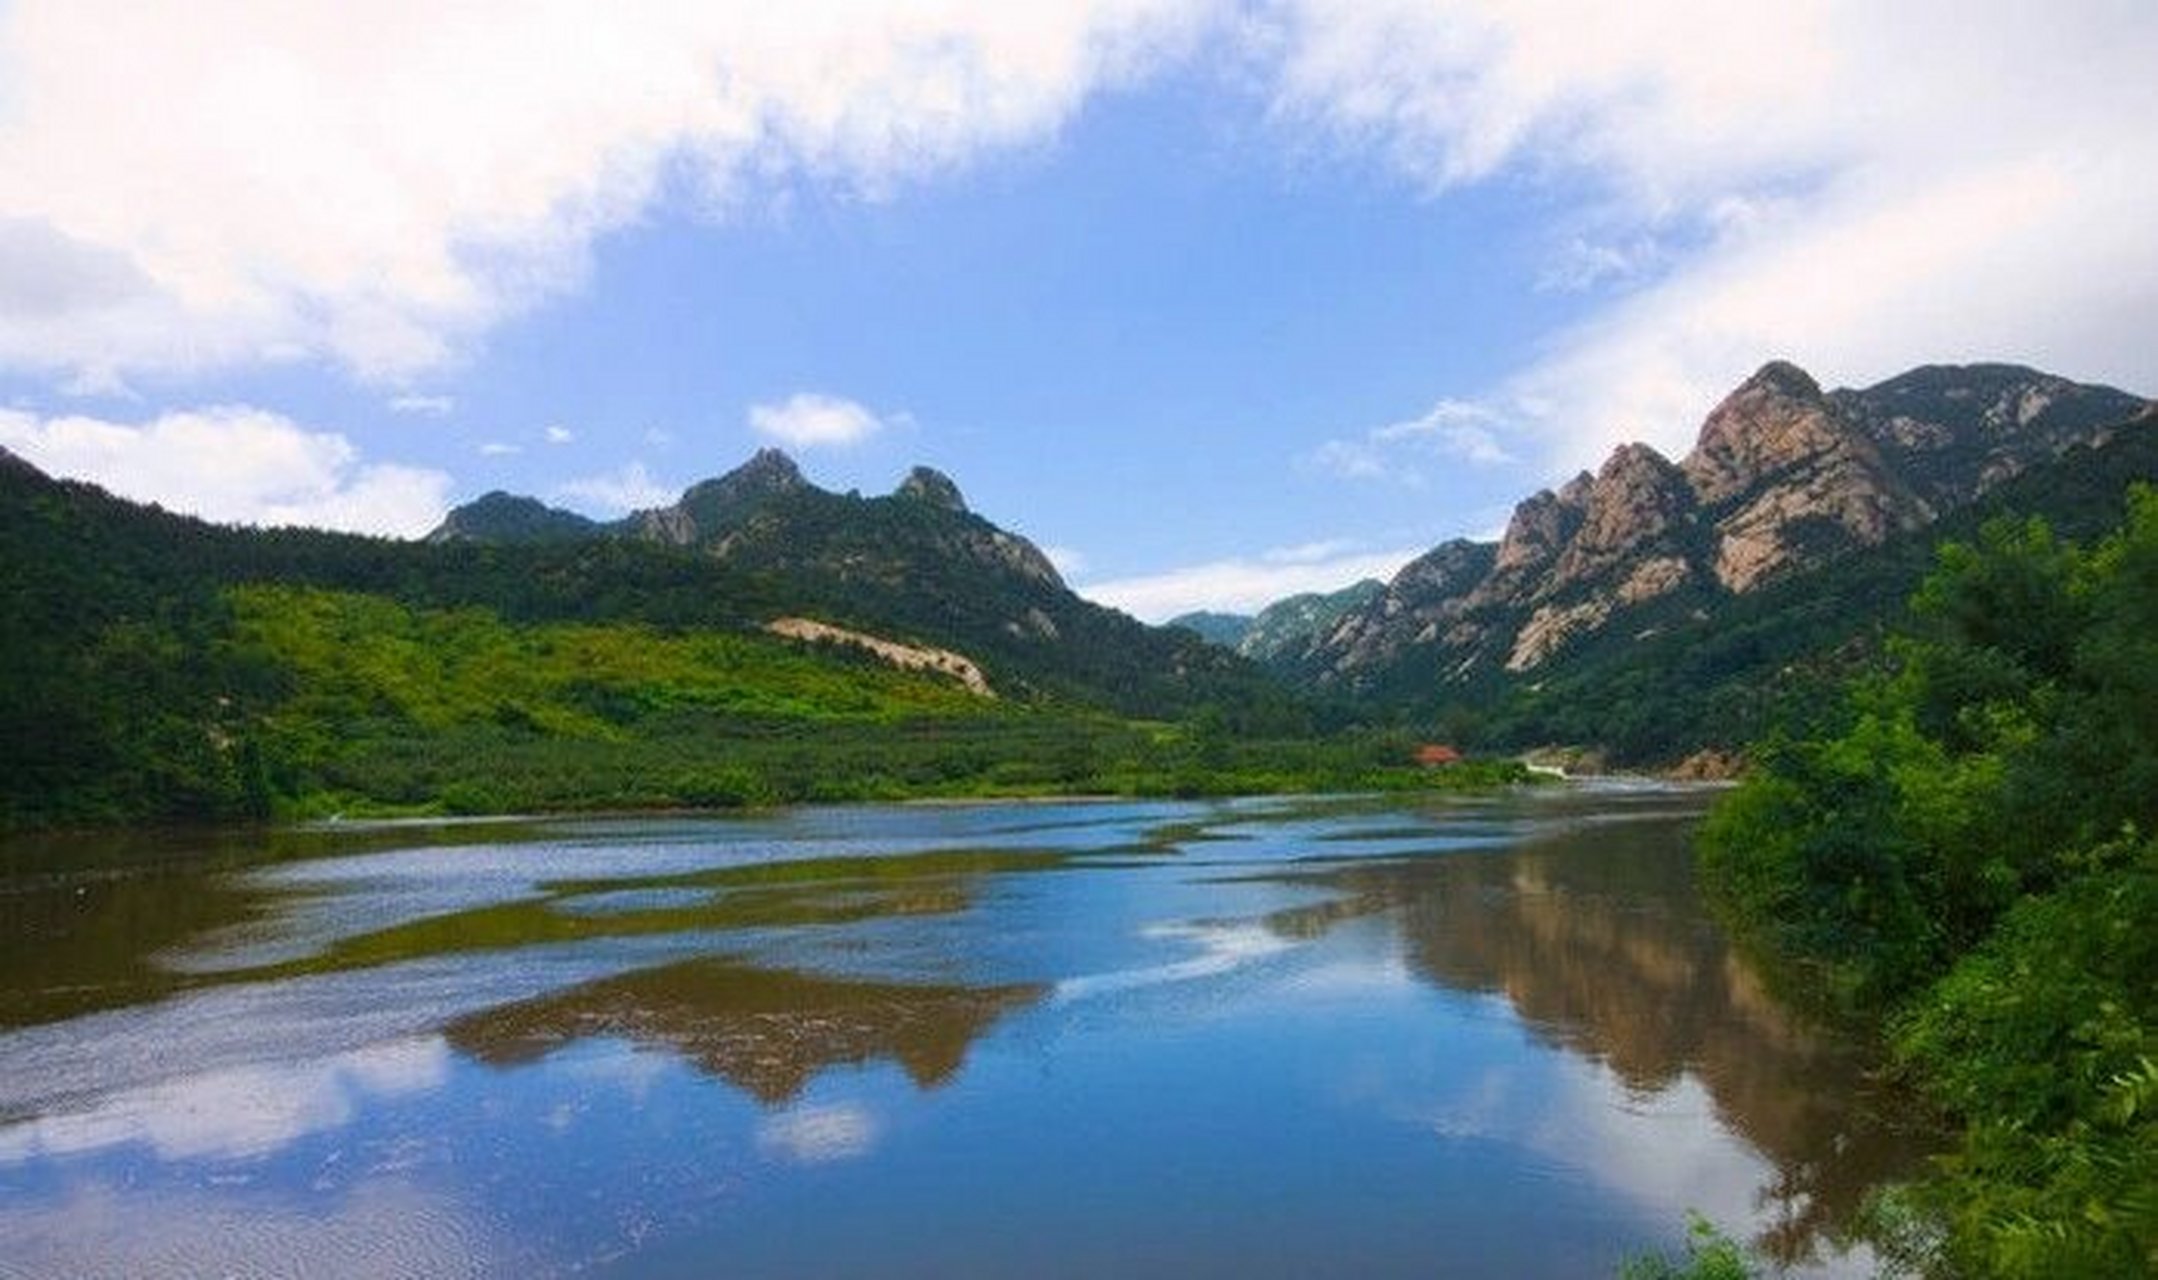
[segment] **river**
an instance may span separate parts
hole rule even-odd
[[[0,844],[0,1276],[56,1276],[1289,1276],[1596,1276],[1643,1249],[1675,1247],[1696,1210],[1802,1272],[1865,1273],[1869,1255],[1840,1245],[1867,1189],[1913,1166],[1927,1140],[1857,1048],[1795,1020],[1730,949],[1694,893],[1687,844],[1706,792],[1592,783],[1450,800],[1294,799],[829,808],[767,813],[53,837]]]

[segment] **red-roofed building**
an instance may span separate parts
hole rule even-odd
[[[1417,765],[1428,768],[1437,768],[1460,763],[1464,758],[1461,752],[1449,745],[1437,744],[1424,744],[1417,749],[1415,757]]]

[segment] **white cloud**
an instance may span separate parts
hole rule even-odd
[[[1266,552],[1254,557],[1219,560],[1146,575],[1100,581],[1074,588],[1083,596],[1123,610],[1143,620],[1157,623],[1193,610],[1251,613],[1291,594],[1334,591],[1366,578],[1388,579],[1422,548],[1364,551],[1353,542],[1331,541]]]
[[[803,0],[781,5],[678,3],[622,8],[595,0],[489,0],[457,5],[381,0],[358,22],[348,5],[237,0],[150,7],[119,0],[18,0],[0,13],[0,365],[54,370],[196,369],[327,357],[365,376],[398,380],[449,360],[489,326],[580,279],[591,243],[671,195],[720,210],[751,185],[810,180],[874,196],[910,179],[1051,134],[1101,85],[1130,80],[1190,41],[1211,0],[939,0],[933,4]]]
[[[369,533],[416,537],[436,525],[446,510],[451,477],[439,471],[363,461],[357,448],[341,434],[309,430],[281,415],[243,405],[166,413],[135,425],[82,416],[43,418],[16,411],[0,411],[0,442],[52,474],[91,481],[119,495],[218,521],[265,525],[305,525]]]
[[[2145,230],[2158,195],[2157,25],[2141,7],[2094,0],[2045,6],[1927,0],[1891,7],[1844,3],[1737,5],[1706,0],[1649,0],[1619,9],[1590,0],[1434,5],[1415,0],[1286,0],[1272,7],[1279,119],[1372,150],[1435,191],[1505,173],[1549,180],[1561,192],[1587,178],[1600,193],[1588,207],[1560,203],[1549,283],[1590,288],[1612,278],[1632,288],[1485,396],[1539,436],[1557,469],[1592,463],[1624,437],[1682,450],[1713,401],[1769,356],[1793,357],[1829,382],[1865,383],[1923,361],[2010,358],[2147,390],[2158,382],[2158,350],[2142,337],[2158,314],[2158,241]],[[1332,461],[1351,470],[1369,461],[1347,449]]]
[[[852,445],[886,428],[887,421],[861,404],[848,399],[804,391],[775,404],[757,404],[748,409],[748,423],[757,433],[797,448]]]
[[[388,402],[391,410],[396,413],[438,417],[445,416],[455,409],[455,398],[445,395],[403,394],[392,397]]]
[[[1495,466],[1517,461],[1500,443],[1497,432],[1502,424],[1499,415],[1483,405],[1457,400],[1442,400],[1421,416],[1371,429],[1359,437],[1327,439],[1305,459],[1312,465],[1348,479],[1388,480],[1418,488],[1426,481],[1420,463],[1433,460],[1463,461],[1479,466]]]
[[[562,497],[582,500],[610,514],[666,505],[676,500],[680,490],[662,484],[650,475],[643,463],[634,461],[612,472],[575,479],[557,486],[556,493]]]
[[[478,445],[477,450],[482,456],[495,457],[513,456],[522,452],[521,446],[512,443],[497,441],[487,441]]]
[[[848,1103],[797,1106],[765,1117],[757,1126],[756,1138],[759,1148],[769,1155],[799,1165],[825,1164],[857,1158],[871,1152],[881,1132],[874,1116],[858,1103]]]
[[[554,445],[565,445],[572,442],[577,438],[575,432],[568,428],[560,425],[548,425],[542,433],[547,443]]]

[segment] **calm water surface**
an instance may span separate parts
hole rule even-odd
[[[216,838],[135,836],[0,845],[0,1274],[45,1276],[1050,1275],[1598,1275],[1640,1249],[1674,1245],[1695,1208],[1802,1268],[1864,1272],[1836,1243],[1867,1187],[1911,1165],[1922,1141],[1855,1051],[1794,1021],[1727,948],[1693,894],[1686,845],[1701,793],[1588,785],[1469,802],[1267,801],[827,809],[766,815],[409,826]]]

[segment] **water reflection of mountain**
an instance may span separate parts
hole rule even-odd
[[[276,829],[264,828],[138,829],[17,833],[0,841],[0,1028],[26,1027],[149,1002],[201,984],[163,962],[173,952],[273,920],[287,893],[241,873],[271,864],[424,845],[434,848],[507,839],[526,834],[528,825],[505,823],[436,826],[414,824]]]
[[[1605,1064],[1632,1090],[1659,1093],[1690,1073],[1706,1087],[1722,1121],[1776,1165],[1776,1178],[1760,1195],[1777,1209],[1778,1225],[1760,1243],[1781,1261],[1805,1257],[1819,1238],[1848,1222],[1868,1189],[1912,1163],[1926,1139],[1895,1120],[1899,1099],[1868,1076],[1869,1062],[1848,1042],[1804,1025],[1778,1005],[1705,914],[1693,889],[1684,824],[1659,820],[1585,826],[1534,840],[1505,855],[1454,854],[1349,866],[1298,879],[1337,890],[1341,898],[1272,916],[1269,925],[1289,935],[1311,936],[1344,919],[1385,913],[1397,922],[1404,958],[1413,971],[1450,990],[1502,993],[1534,1035]]]
[[[612,1036],[667,1049],[771,1105],[792,1100],[823,1069],[884,1059],[894,1060],[925,1090],[954,1078],[971,1044],[1002,1016],[1040,1000],[1045,988],[1029,985],[979,987],[867,981],[757,968],[722,958],[699,958],[580,985],[544,997],[475,1014],[450,1025],[446,1035],[459,1050],[493,1065],[529,1062],[577,1038]]]
[[[152,1000],[178,990],[183,980],[155,962],[159,953],[197,936],[242,925],[268,911],[265,893],[236,884],[228,872],[260,854],[258,848],[234,839],[229,847],[207,838],[168,837],[164,845],[143,833],[116,833],[100,843],[71,832],[65,836],[13,839],[0,848],[0,973],[0,1028],[31,1026]]]

